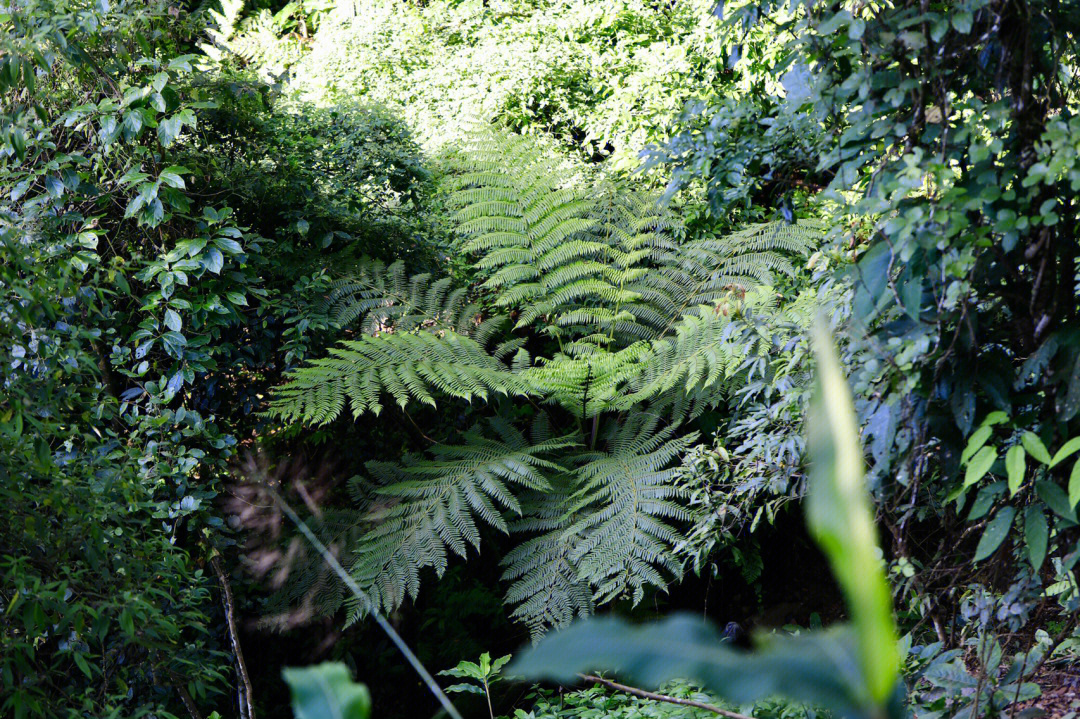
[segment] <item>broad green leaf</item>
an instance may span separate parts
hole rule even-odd
[[[725,699],[742,705],[767,697],[783,696],[807,703],[826,706],[838,716],[869,716],[880,710],[872,708],[864,686],[859,686],[859,646],[850,627],[794,637],[776,635],[759,651],[750,654],[732,649],[713,628],[696,616],[679,613],[660,622],[637,626],[613,617],[589,618],[548,636],[535,647],[525,652],[510,668],[513,673],[531,679],[546,677],[560,681],[576,681],[578,672],[609,670],[648,686],[656,686],[675,678],[695,680]]]
[[[1011,506],[1004,506],[988,523],[977,545],[973,561],[978,562],[984,560],[995,552],[1007,536],[1012,524],[1016,510]]]
[[[1076,516],[1072,506],[1070,505],[1067,493],[1059,486],[1053,482],[1049,481],[1040,481],[1036,483],[1036,492],[1052,511],[1062,517],[1071,521],[1076,521]]]
[[[996,447],[988,446],[980,449],[974,456],[968,464],[965,475],[963,486],[965,488],[977,483],[987,474],[997,459],[998,451]]]
[[[850,392],[831,339],[819,325],[814,331],[814,345],[817,362],[817,381],[809,416],[808,449],[811,460],[808,492],[805,504],[808,526],[828,558],[846,599],[859,646],[863,672],[870,695],[877,702],[884,703],[894,690],[898,675],[897,635],[892,610],[891,594],[879,555],[874,517],[863,475],[864,460]]]
[[[182,328],[182,321],[178,313],[171,309],[167,309],[164,316],[164,323],[171,331],[180,332]]]
[[[176,188],[181,189],[185,189],[185,183],[181,176],[178,174],[169,170],[165,170],[159,175],[158,180],[164,184]]]
[[[182,388],[184,379],[184,374],[182,370],[173,374],[169,379],[165,387],[164,394],[168,401]]]
[[[344,664],[335,662],[304,668],[285,668],[282,674],[291,691],[293,711],[296,719],[368,719],[370,712],[370,697],[366,686],[354,682]]]
[[[999,410],[990,413],[986,416],[980,426],[991,426],[1009,421],[1009,414]]]
[[[1008,479],[1008,484],[1010,496],[1014,496],[1019,490],[1022,485],[1026,469],[1026,453],[1022,446],[1017,445],[1012,447],[1007,451],[1005,461]]]
[[[1070,475],[1068,487],[1068,498],[1070,509],[1075,510],[1078,502],[1080,502],[1080,459],[1074,465]]]
[[[1048,466],[1053,467],[1069,457],[1080,449],[1080,437],[1074,437],[1066,442],[1055,454]]]
[[[961,456],[961,464],[966,464],[975,453],[984,446],[987,440],[992,434],[992,427],[984,424],[975,431],[971,436]]]
[[[973,501],[967,518],[969,522],[979,520],[988,513],[996,500],[1005,490],[1005,483],[998,481],[981,488]]]
[[[1045,515],[1038,506],[1030,505],[1025,509],[1024,522],[1025,540],[1027,547],[1029,560],[1036,572],[1040,569],[1046,557],[1049,533],[1048,523]]]
[[[505,656],[498,658],[492,662],[491,672],[494,674],[499,672],[511,659],[513,655],[505,655]]]
[[[966,10],[961,10],[951,16],[951,21],[954,28],[959,32],[963,34],[971,33],[973,21],[973,16],[971,12]]]
[[[1050,465],[1052,460],[1042,440],[1034,432],[1026,431],[1021,437],[1021,441],[1028,454],[1043,464]]]
[[[72,658],[79,669],[87,678],[92,678],[92,671],[88,663],[80,651],[72,651]]]
[[[220,249],[226,253],[235,255],[243,252],[242,246],[237,242],[235,240],[223,237],[216,237],[213,241]]]
[[[164,147],[168,147],[173,144],[179,135],[182,128],[181,118],[177,115],[174,116],[161,121],[158,126],[158,135],[159,143]]]
[[[215,247],[211,247],[207,252],[203,260],[205,267],[211,272],[215,274],[219,274],[223,268],[224,262],[223,256],[220,250]]]

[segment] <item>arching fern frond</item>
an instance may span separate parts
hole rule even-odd
[[[475,340],[448,331],[439,335],[428,333],[404,334],[394,333],[343,342],[329,351],[331,356],[312,361],[290,373],[288,382],[276,390],[268,411],[270,415],[283,420],[319,424],[330,422],[342,413],[348,403],[355,418],[366,412],[380,413],[383,394],[390,394],[402,408],[414,400],[435,406],[434,393],[469,400],[485,400],[493,394],[528,395],[533,391],[528,384],[491,355]]]
[[[445,572],[450,554],[465,556],[468,546],[480,547],[479,522],[504,532],[509,531],[504,514],[522,514],[516,490],[548,491],[551,487],[548,477],[564,470],[548,458],[575,445],[574,437],[550,438],[541,442],[531,442],[505,421],[495,419],[464,433],[462,445],[433,445],[426,457],[406,456],[401,464],[370,462],[365,466],[380,486],[376,503],[370,508],[367,519],[375,525],[357,541],[350,571],[375,606],[388,613],[397,608],[405,598],[418,596],[421,570],[432,567],[439,577]],[[355,597],[349,603],[349,621],[354,621],[372,608]]]
[[[466,288],[454,287],[452,278],[435,279],[428,273],[408,275],[403,260],[387,265],[379,261],[368,262],[352,275],[335,282],[324,301],[323,310],[342,328],[359,320],[362,333],[372,335],[390,331],[408,332],[421,328],[431,331],[451,330],[463,335],[470,335],[480,324],[481,310],[479,305],[468,301]]]
[[[512,581],[506,600],[516,606],[512,615],[528,624],[535,637],[549,627],[566,625],[573,617],[591,611],[592,605],[626,597],[640,602],[648,585],[663,589],[681,570],[672,550],[680,535],[668,522],[688,519],[688,512],[673,500],[679,496],[673,462],[696,439],[696,432],[676,437],[676,427],[657,430],[657,418],[640,413],[608,433],[606,451],[579,452],[573,459],[575,467],[556,504],[549,495],[533,507],[534,513],[514,526],[516,531],[543,532],[504,557],[504,579]]]
[[[522,543],[503,556],[502,563],[505,568],[502,579],[510,583],[504,601],[514,607],[509,617],[527,624],[534,642],[548,629],[565,627],[576,618],[591,614],[596,606],[589,583],[580,576],[572,555],[580,537],[562,531],[566,525],[565,510],[576,487],[573,474],[565,474],[552,480],[556,491],[549,493],[527,493],[522,501],[526,516],[512,525],[512,531],[519,533],[542,533]]]
[[[490,273],[483,287],[495,291],[495,303],[501,306],[526,306],[543,295],[543,276],[572,256],[590,256],[598,248],[588,236],[595,223],[589,216],[592,204],[582,188],[569,186],[555,165],[534,141],[523,137],[490,133],[474,138],[461,155],[455,172],[445,181],[459,234],[463,237],[461,251],[479,254],[477,267]]]
[[[733,293],[742,293],[758,285],[771,285],[777,274],[792,276],[796,273],[791,257],[806,257],[821,243],[824,233],[820,224],[809,220],[800,220],[794,223],[778,222],[756,224],[718,238],[704,238],[682,243],[676,252],[667,256],[658,271],[648,273],[638,282],[628,288],[640,295],[668,319],[668,330],[689,307],[723,301]]]
[[[577,470],[580,487],[571,499],[570,512],[579,517],[564,533],[581,537],[570,556],[580,574],[594,588],[594,600],[601,604],[628,595],[635,604],[642,599],[647,584],[664,590],[670,578],[680,575],[680,567],[671,550],[681,535],[667,522],[688,520],[690,514],[672,499],[679,496],[676,480],[679,472],[670,466],[697,438],[696,432],[676,437],[674,425],[658,431],[656,416],[638,414],[615,429],[608,441],[608,451],[591,459]]]
[[[538,394],[559,405],[581,419],[591,418],[602,412],[612,409],[620,397],[620,391],[630,378],[636,377],[641,371],[639,363],[652,352],[647,343],[641,342],[615,352],[596,352],[574,356],[559,354],[527,369],[521,375]]]

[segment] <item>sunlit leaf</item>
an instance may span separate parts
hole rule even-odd
[[[1014,496],[1022,485],[1026,469],[1026,453],[1022,446],[1017,445],[1012,447],[1007,451],[1005,461],[1007,473],[1010,496]]]

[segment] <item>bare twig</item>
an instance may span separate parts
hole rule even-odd
[[[224,572],[218,556],[214,556],[211,560],[211,564],[217,574],[223,590],[222,601],[226,616],[229,632],[230,641],[236,662],[237,670],[242,684],[238,689],[238,701],[241,719],[254,719],[253,692],[245,661],[242,652],[235,618],[233,597],[230,584],[227,576]]]
[[[587,681],[605,686],[615,690],[643,698],[663,702],[702,709],[730,719],[753,719],[753,718],[739,713],[726,710],[706,703],[688,699],[684,699],[656,693],[621,684],[595,675],[579,674],[578,676]]]

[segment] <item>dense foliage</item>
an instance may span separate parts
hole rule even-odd
[[[4,716],[289,716],[288,686],[298,715],[319,716],[318,701],[359,716],[414,716],[435,711],[372,618],[395,628],[434,669],[452,667],[461,706],[480,717],[694,716],[720,701],[684,680],[699,681],[758,717],[907,709],[927,717],[1015,713],[1037,698],[1050,666],[1070,667],[1079,640],[1080,274],[1075,218],[1080,200],[1079,4],[1068,0],[837,3],[592,0],[12,0],[0,7],[0,706]],[[619,693],[601,676],[576,692],[524,687],[492,660],[595,612],[667,622],[629,632],[614,622],[570,631],[548,649],[607,632],[625,662],[642,646],[621,637],[714,637],[671,613],[684,608],[730,625],[725,640],[849,618],[863,634],[845,649],[869,675],[830,694],[775,687],[819,707],[786,702],[749,686],[769,673],[732,664],[725,680],[668,658],[639,673],[646,681],[677,678],[661,695]],[[820,454],[808,456],[807,432],[840,420],[810,420],[816,362],[808,335],[815,324],[828,330],[851,389],[862,446],[844,477],[866,473],[881,550],[866,556],[873,531],[847,532],[843,505],[806,498]],[[893,647],[891,624],[869,622],[853,598],[882,564],[891,583],[905,691],[897,694],[865,643]],[[802,661],[808,687],[830,651],[816,631],[751,661]],[[341,575],[291,523],[287,502],[342,566]],[[611,657],[573,650],[582,671],[604,668]],[[284,675],[282,666],[341,661]]]

